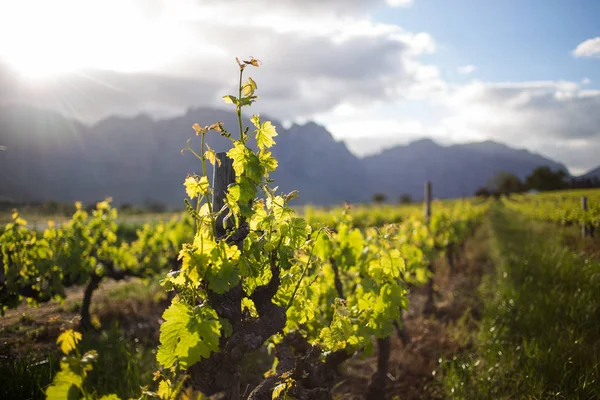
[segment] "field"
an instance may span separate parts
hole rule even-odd
[[[109,198],[88,209],[77,202],[69,219],[33,226],[15,209],[0,235],[0,346],[0,398],[5,399],[239,399],[255,400],[404,399],[489,399],[600,398],[600,243],[594,234],[600,224],[598,191],[561,192],[441,201],[431,199],[430,183],[425,183],[425,204],[353,206],[298,211],[293,204],[298,192],[278,193],[269,177],[279,164],[269,149],[275,144],[276,127],[254,114],[251,129],[242,127],[242,109],[256,101],[254,80],[242,80],[245,67],[259,66],[254,58],[239,62],[239,94],[225,96],[225,101],[235,106],[240,128],[234,136],[219,123],[203,127],[195,123],[196,139],[184,149],[197,157],[202,173],[184,178],[186,212],[149,222],[144,218],[123,220]],[[209,132],[231,140],[228,153],[215,153],[204,141]],[[214,182],[209,182],[207,171],[211,165],[215,169]]]
[[[423,206],[380,206],[327,210],[312,209],[303,213],[315,230],[326,224],[335,232],[313,250],[314,263],[321,262],[320,270],[305,272],[314,287],[322,277],[324,286],[310,295],[309,285],[303,288],[302,302],[311,301],[316,312],[303,319],[288,310],[289,320],[296,319],[285,335],[300,332],[310,344],[323,348],[323,362],[342,348],[346,353],[327,384],[333,399],[376,398],[594,398],[599,395],[600,347],[597,341],[600,328],[600,242],[594,237],[581,237],[580,221],[599,224],[593,207],[584,220],[558,220],[549,214],[546,221],[531,213],[529,204],[555,205],[555,197],[580,206],[581,192],[561,192],[487,201],[433,202],[429,229],[423,223]],[[177,247],[169,244],[148,252],[152,237],[161,234],[174,238],[179,231],[180,243],[190,239],[192,224],[183,216],[169,223],[159,222],[139,228],[137,239],[113,244],[121,252],[125,244],[138,263],[158,264],[123,280],[102,279],[90,306],[90,328],[81,324],[86,286],[75,282],[34,308],[18,301],[9,302],[3,290],[3,304],[8,307],[0,322],[2,376],[6,378],[2,398],[41,398],[61,368],[60,359],[65,356],[55,342],[59,335],[72,329],[85,333],[77,346],[78,355],[94,349],[98,354],[84,384],[90,397],[114,393],[121,398],[162,396],[152,374],[159,371],[166,376],[155,356],[165,312],[173,297],[164,287],[163,272],[168,272]],[[397,299],[385,299],[400,311],[386,316],[369,314],[370,321],[390,319],[390,330],[360,332],[351,319],[345,327],[341,317],[353,314],[352,296],[343,292],[352,286],[354,262],[346,259],[353,244],[349,237],[362,232],[366,247],[378,246],[374,254],[385,252],[406,267],[395,279],[406,282],[390,294]],[[263,374],[273,369],[278,341],[273,339],[242,357],[240,387],[248,393],[264,379]],[[378,393],[373,393],[373,382],[381,371],[383,338],[389,338],[385,374]],[[346,314],[318,310],[316,301],[337,304]],[[30,232],[21,221],[6,227],[6,232],[17,227],[50,240],[51,234]],[[339,279],[327,275],[338,260]],[[74,229],[79,215],[59,229]],[[112,214],[110,205],[104,204],[103,215]],[[385,244],[380,239],[384,235],[396,236]],[[428,270],[433,272],[432,286],[428,285]],[[596,191],[582,193],[595,200]],[[394,220],[387,226],[386,214]],[[343,306],[335,298],[345,298]],[[329,338],[322,332],[328,327]],[[412,252],[421,250],[417,258]],[[415,235],[415,228],[424,230]]]

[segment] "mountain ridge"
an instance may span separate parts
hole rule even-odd
[[[0,153],[0,170],[12,172],[0,177],[0,198],[8,197],[18,201],[96,201],[110,195],[118,204],[160,202],[176,208],[182,207],[185,193],[182,182],[188,173],[199,173],[199,162],[189,153],[180,156],[188,137],[196,147],[192,127],[193,123],[208,124],[220,120],[231,133],[237,131],[237,119],[233,112],[205,107],[190,108],[182,115],[155,119],[144,112],[131,117],[112,116],[88,125],[58,113],[37,107],[0,105],[0,143],[7,148]],[[352,203],[370,201],[375,192],[385,193],[391,201],[406,193],[415,199],[422,198],[424,180],[432,180],[435,197],[456,197],[469,196],[501,170],[511,172],[522,178],[540,164],[567,170],[564,165],[526,150],[517,150],[501,143],[489,141],[443,146],[428,138],[389,148],[376,155],[358,158],[343,141],[337,141],[325,127],[312,121],[302,124],[293,124],[286,130],[279,121],[272,120],[279,132],[273,152],[279,161],[279,167],[272,176],[282,191],[299,189],[300,196],[297,203],[338,204],[344,201]],[[214,132],[207,134],[207,143],[218,152],[229,148],[228,140]],[[245,125],[249,125],[248,119],[244,118]]]

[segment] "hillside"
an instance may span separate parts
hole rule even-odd
[[[181,208],[184,191],[182,183],[187,173],[200,172],[199,162],[188,152],[181,154],[181,150],[193,134],[192,123],[208,124],[219,120],[233,132],[237,124],[234,113],[212,108],[195,108],[180,116],[156,120],[144,115],[133,117],[111,117],[89,126],[50,111],[20,105],[0,106],[0,144],[6,148],[0,154],[0,170],[10,172],[0,175],[0,197],[20,201],[75,201],[92,202],[111,195],[117,204],[158,202]],[[275,120],[279,133],[274,153],[281,163],[273,177],[283,190],[299,189],[298,203],[330,204],[369,201],[375,192],[384,192],[392,200],[405,193],[416,199],[422,198],[423,182],[431,179],[436,197],[469,196],[501,170],[511,172],[522,178],[539,165],[565,169],[564,165],[525,150],[519,150],[494,142],[472,143],[445,147],[427,139],[392,148],[375,155],[360,159],[350,152],[343,142],[336,141],[325,128],[312,122],[285,129]],[[208,144],[218,151],[226,150],[228,143],[215,132],[208,135]],[[193,145],[199,146],[199,140],[193,141]]]
[[[598,166],[598,167],[589,171],[580,177],[582,178],[589,179],[587,178],[594,179],[592,178],[600,179],[600,166]]]
[[[500,170],[513,173],[522,179],[538,166],[543,165],[566,170],[565,165],[525,150],[518,150],[496,142],[489,141],[448,146],[442,146],[429,139],[423,139],[404,146],[399,146],[386,150],[379,154],[364,158],[368,173],[372,176],[377,176],[376,190],[385,194],[390,198],[396,198],[406,192],[416,198],[422,198],[423,183],[426,179],[432,181],[434,197],[455,197],[470,196],[480,187],[485,186]]]

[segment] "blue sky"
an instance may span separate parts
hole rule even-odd
[[[146,113],[156,118],[185,113],[189,107],[223,107],[221,96],[233,89],[234,57],[255,56],[264,62],[253,74],[261,100],[252,110],[288,123],[312,120],[321,124],[359,156],[427,137],[443,144],[493,140],[546,155],[562,162],[575,174],[600,166],[600,0],[551,0],[185,0],[0,0],[0,74],[4,66],[18,73],[17,88],[8,97],[49,107],[91,124],[112,114],[131,115]]]
[[[592,86],[597,88],[600,80],[600,67],[597,60],[577,59],[570,54],[576,46],[586,39],[600,35],[600,0],[507,0],[499,1],[473,0],[417,0],[408,8],[395,8],[383,7],[372,14],[377,21],[398,25],[410,31],[426,31],[436,39],[439,51],[426,59],[450,70],[459,65],[473,64],[478,68],[474,74],[477,78],[488,81],[580,80],[586,77],[592,80]]]

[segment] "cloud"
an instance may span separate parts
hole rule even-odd
[[[586,40],[578,45],[573,52],[574,57],[593,57],[600,58],[600,36]]]
[[[434,130],[439,135],[453,138],[458,141],[493,139],[515,146],[543,152],[567,163],[569,167],[577,169],[590,168],[598,163],[597,152],[600,141],[600,115],[596,110],[600,109],[600,90],[583,90],[580,83],[567,81],[514,82],[500,83],[488,83],[475,81],[450,91],[444,101],[448,109],[446,117],[441,120]]]
[[[461,74],[468,75],[472,73],[477,70],[477,67],[474,65],[471,64],[467,65],[461,66],[457,68],[457,72]]]
[[[209,79],[193,79],[142,73],[129,74],[111,71],[89,70],[58,76],[39,84],[32,85],[0,64],[0,85],[3,89],[0,93],[0,105],[7,103],[23,103],[60,112],[64,115],[76,118],[85,122],[94,122],[111,115],[129,116],[145,113],[158,117],[163,117],[180,114],[187,108],[198,103],[198,99],[216,99],[222,91],[222,87]]]
[[[130,114],[145,110],[160,114],[182,112],[190,106],[222,106],[221,95],[235,90],[237,67],[233,57],[255,56],[265,62],[261,68],[247,71],[257,82],[260,102],[253,106],[253,112],[264,111],[279,119],[309,118],[316,113],[326,112],[342,102],[358,106],[406,98],[424,98],[444,88],[438,68],[421,62],[419,56],[436,52],[435,40],[426,32],[408,32],[395,25],[374,22],[364,11],[387,5],[385,1],[354,0],[346,1],[339,0],[327,1],[258,0],[254,2],[231,0],[226,2],[184,0],[180,2],[127,0],[122,3],[113,1],[93,3],[99,19],[89,28],[82,24],[77,34],[84,39],[89,33],[87,29],[94,29],[93,45],[85,52],[95,56],[89,60],[103,59],[102,67],[113,72],[101,72],[92,65],[75,73],[63,75],[43,85],[22,82],[11,90],[21,98],[34,97],[38,103],[48,100],[48,105],[66,110],[72,105],[81,118],[96,119],[111,113]],[[129,30],[137,33],[130,41],[125,31],[120,38],[96,25],[113,26],[110,16],[122,10],[119,18],[137,21]],[[128,48],[135,49],[135,56],[127,59],[138,60],[141,69],[135,73],[119,71],[116,64],[127,49],[119,49],[120,42],[128,43]],[[56,42],[65,46],[59,53],[77,54],[77,49],[68,48],[70,42]],[[96,36],[103,31],[107,31],[105,41]],[[394,1],[394,6],[407,5],[406,1]],[[74,14],[66,23],[79,18]],[[132,63],[126,71],[135,70]],[[140,41],[139,46],[133,46],[133,41]],[[148,44],[143,39],[147,33]]]
[[[412,5],[413,4],[413,0],[386,0],[386,2],[389,6],[394,7],[408,7]]]

